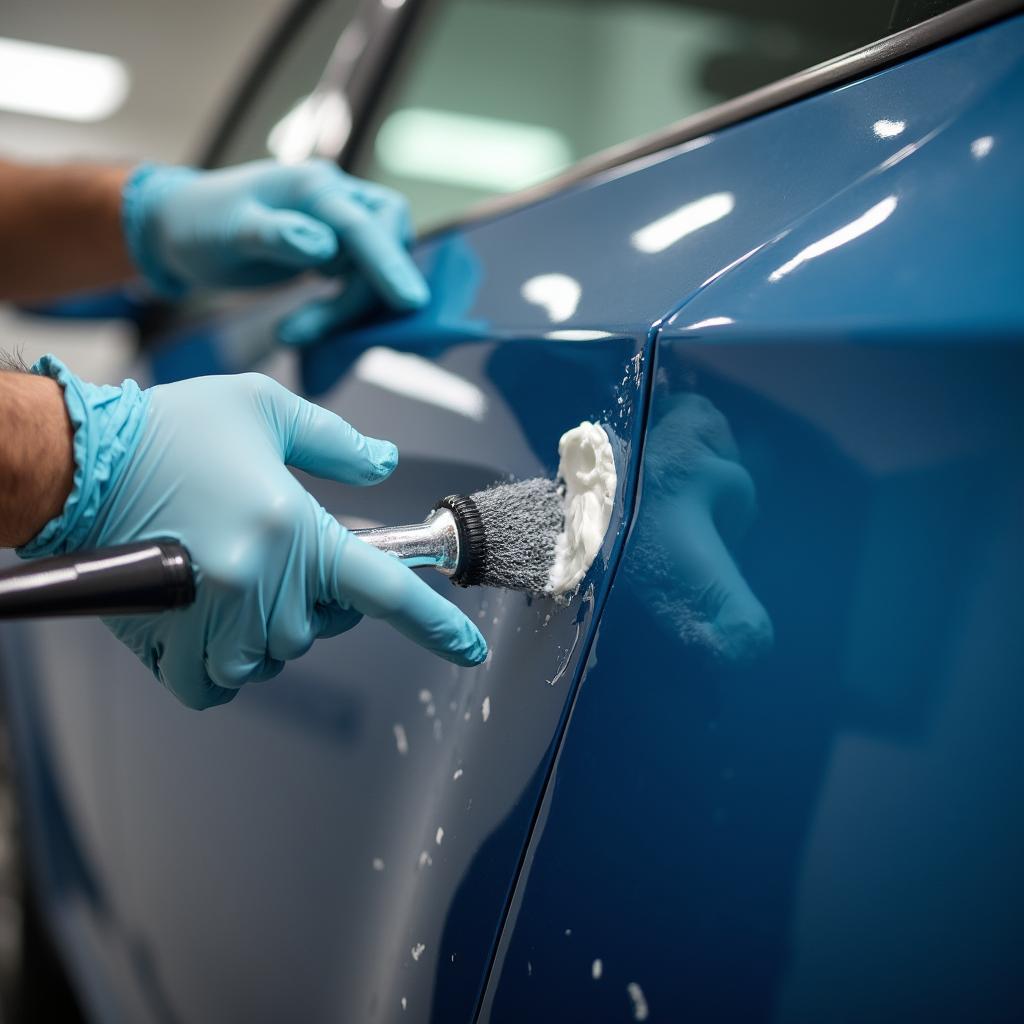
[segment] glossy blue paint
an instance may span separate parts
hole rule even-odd
[[[1020,647],[1019,453],[1020,301],[1007,276],[1020,262],[1019,152],[1021,19],[986,30],[885,72],[608,174],[516,213],[430,239],[416,249],[435,299],[409,319],[368,323],[301,355],[272,348],[275,319],[309,297],[306,285],[253,301],[169,338],[138,371],[146,381],[258,367],[401,448],[401,467],[385,486],[357,491],[310,480],[317,498],[351,524],[419,518],[441,493],[554,470],[558,435],[584,417],[602,419],[613,431],[621,482],[610,537],[582,595],[567,607],[495,591],[445,591],[480,623],[495,653],[483,670],[455,670],[370,624],[314,648],[276,681],[248,689],[226,709],[197,715],[178,708],[98,623],[39,624],[4,631],[5,673],[33,685],[10,694],[26,756],[54,795],[38,829],[43,858],[69,846],[79,867],[46,893],[64,953],[97,1020],[442,1020],[499,1020],[629,1020],[632,982],[647,994],[652,1019],[836,1018],[835,991],[854,1018],[886,1017],[886,1006],[965,1009],[967,984],[1002,998],[1022,835],[1017,815]],[[641,497],[618,573],[614,565],[632,506],[648,393],[652,396]],[[957,947],[973,899],[996,924]],[[927,957],[946,966],[957,948],[960,972],[926,972]],[[875,210],[851,237],[820,243]],[[650,335],[661,324],[655,372]]]
[[[1016,20],[890,71],[866,85],[890,84],[895,101],[875,111],[907,120],[896,158],[860,177],[684,303],[659,334],[639,504],[520,877],[480,1017],[487,1021],[632,1019],[637,984],[651,1020],[1016,1020],[1024,1013],[1015,925],[1024,909],[1018,866],[1024,850],[1024,698],[1024,584],[1022,580],[1024,298],[1013,280],[1022,264],[1021,195],[1024,24]],[[917,121],[945,76],[973,83],[960,102]],[[843,124],[860,84],[814,100],[821,114]],[[1010,68],[977,58],[1004,46]]]

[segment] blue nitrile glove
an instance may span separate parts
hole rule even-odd
[[[282,339],[299,345],[380,303],[402,312],[419,308],[429,300],[428,286],[406,250],[413,234],[405,199],[392,190],[348,175],[326,160],[313,160],[293,167],[266,160],[214,171],[146,164],[133,171],[124,188],[122,215],[126,242],[134,261],[152,285],[172,298],[181,295],[188,287],[221,288],[253,287],[283,281],[311,268],[329,276],[346,276],[348,300],[330,310],[330,323],[325,319],[320,302],[312,322],[300,312],[282,325]]]
[[[396,559],[356,539],[317,503],[285,466],[357,486],[375,484],[388,477],[398,461],[393,444],[365,437],[335,415],[300,398],[270,379],[257,374],[200,378],[141,391],[133,381],[100,387],[80,381],[52,356],[45,356],[33,369],[59,380],[74,429],[75,483],[63,511],[18,553],[32,557],[165,537],[185,544],[197,570],[197,596],[193,606],[158,614],[109,619],[106,624],[186,706],[200,709],[229,701],[243,684],[276,676],[287,661],[303,655],[317,638],[336,635],[354,626],[363,614],[382,619],[423,647],[459,665],[478,664],[486,655],[486,643],[473,623]]]

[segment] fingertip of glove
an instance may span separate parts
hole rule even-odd
[[[380,478],[388,477],[397,466],[399,459],[399,453],[397,447],[391,442],[385,440],[373,438],[367,438],[367,445],[375,474]]]

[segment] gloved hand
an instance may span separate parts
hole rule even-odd
[[[136,169],[124,187],[122,217],[127,246],[137,266],[156,289],[174,298],[193,285],[211,288],[253,287],[283,281],[308,269],[347,278],[346,298],[338,303],[316,303],[312,316],[300,310],[281,325],[282,340],[301,345],[382,302],[400,312],[420,308],[429,300],[429,288],[405,249],[413,235],[405,199],[392,190],[349,176],[324,159],[289,167],[267,160],[209,172],[147,164]]]
[[[346,422],[259,374],[200,378],[141,391],[132,380],[117,388],[83,383],[50,355],[33,368],[60,381],[74,429],[75,483],[61,516],[50,521],[18,554],[32,557],[155,538],[177,539],[189,549],[197,570],[197,597],[193,606],[163,613],[106,620],[108,625],[185,705],[200,709],[229,701],[243,684],[276,676],[287,661],[305,654],[316,638],[333,636],[354,627],[364,613],[384,620],[418,644],[458,665],[478,664],[486,655],[486,643],[475,626],[455,607],[394,558],[356,539],[326,512],[287,469],[288,465],[357,487],[385,480],[398,462],[393,444],[362,436]]]

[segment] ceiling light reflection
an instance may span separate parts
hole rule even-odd
[[[382,347],[372,347],[362,354],[354,366],[354,373],[358,379],[394,393],[443,408],[479,422],[484,419],[487,406],[486,396],[480,388],[463,377],[436,365],[423,357]]]
[[[334,154],[340,152],[352,128],[351,111],[344,96],[334,90],[308,95],[295,104],[289,112],[271,128],[266,141],[268,151],[283,164],[297,164],[319,153]]]
[[[578,306],[582,291],[580,284],[576,279],[564,274],[552,273],[533,277],[524,282],[520,289],[522,297],[528,302],[541,307],[553,323],[559,323],[568,320],[575,312]]]
[[[803,249],[795,256],[770,274],[769,281],[776,282],[803,264],[838,248],[859,237],[883,223],[892,213],[898,204],[895,196],[890,196],[868,210],[855,220]]]
[[[634,248],[643,253],[651,254],[660,253],[688,235],[725,217],[734,210],[735,200],[733,193],[721,192],[706,196],[686,204],[634,232],[629,239]]]
[[[902,133],[906,127],[906,123],[901,120],[880,119],[873,124],[873,131],[876,136],[881,139],[886,139],[895,137]]]
[[[732,318],[724,316],[713,317],[690,324],[686,329],[693,330],[712,327],[729,325],[735,323]]]
[[[972,155],[976,159],[982,159],[990,153],[994,145],[994,136],[982,136],[972,141],[970,148]]]

